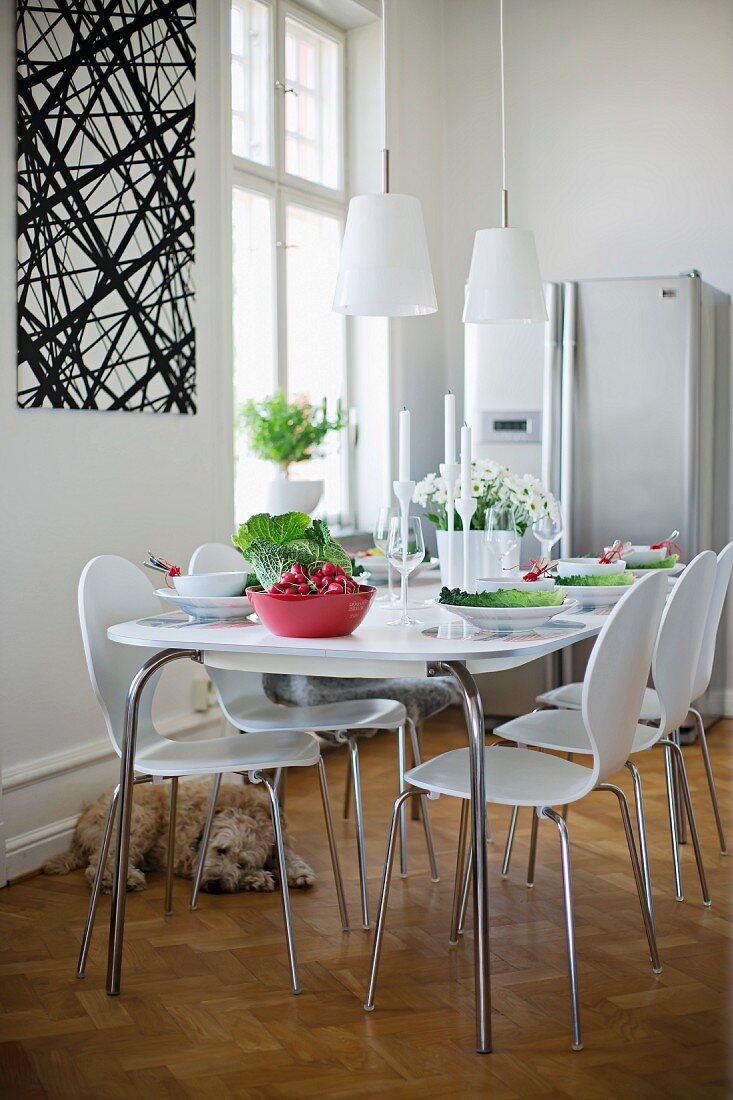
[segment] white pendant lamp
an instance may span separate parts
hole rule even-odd
[[[382,173],[382,193],[356,196],[350,201],[333,304],[334,311],[347,315],[397,317],[418,316],[437,312],[437,303],[421,206],[417,197],[389,193],[389,152],[387,146],[387,65],[385,0],[382,0],[383,124],[384,141]]]
[[[499,0],[501,99],[502,173],[501,227],[484,229],[476,232],[462,320],[466,323],[533,322],[547,322],[547,315],[533,232],[529,230],[508,227],[508,194],[506,186],[506,151],[503,0]]]

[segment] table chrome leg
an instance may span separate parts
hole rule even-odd
[[[79,979],[84,977],[96,914],[101,885],[108,856],[115,814],[117,807],[119,791],[119,784],[114,788],[108,809],[91,895],[82,941],[76,974]]]
[[[270,796],[272,820],[275,837],[275,846],[280,882],[281,899],[291,980],[292,992],[297,995],[301,992],[301,988],[295,950],[286,860],[278,794],[275,785],[268,776],[261,772],[255,771],[249,776],[252,782],[262,781]]]
[[[406,762],[406,727],[404,723],[399,726],[397,731],[398,747],[398,793],[403,794],[406,788],[405,780]],[[407,809],[404,802],[400,809],[399,834],[400,858],[400,874],[404,879],[408,874],[407,858]]]
[[[350,758],[347,763],[345,782],[344,798],[342,816],[344,820],[349,820],[352,780]]]
[[[420,806],[422,810],[422,820],[431,872],[431,878],[434,883],[440,882],[429,811],[429,800],[426,794],[422,794],[419,800],[413,800],[413,806]],[[421,752],[419,735],[414,723],[408,718],[407,722],[410,730],[414,766],[421,764]]]
[[[175,859],[175,838],[178,786],[178,777],[174,776],[170,778],[170,801],[167,846],[166,867],[164,915],[173,915],[173,879]]]
[[[562,872],[569,976],[572,1025],[572,1049],[577,1052],[583,1048],[581,1031],[575,942],[570,851],[568,829],[564,818],[549,807],[543,807],[540,811],[541,815],[555,822],[560,835]]]
[[[635,813],[637,822],[637,829],[639,840],[639,857],[643,876],[648,907],[653,927],[655,927],[655,923],[652,886],[643,795],[641,778],[639,770],[632,761],[627,761],[626,766],[632,777],[634,792]]]
[[[501,878],[506,878],[508,874],[512,852],[519,810],[519,806],[514,806],[512,810],[503,859],[501,871]]]
[[[720,852],[724,855],[728,855],[722,820],[720,812],[714,776],[710,759],[703,719],[699,711],[692,707],[690,712],[694,717],[708,784],[719,840]]]
[[[420,792],[416,789],[411,789],[400,794],[394,803],[390,826],[377,914],[368,988],[364,1007],[366,1011],[372,1011],[374,1007],[375,992],[382,947],[385,921],[394,857],[396,837],[400,811],[409,798],[418,796]]]
[[[440,662],[440,668],[456,680],[461,690],[468,733],[471,783],[471,843],[473,855],[474,954],[476,1013],[476,1050],[481,1053],[488,1053],[492,1050],[491,1029],[491,1012],[489,916],[485,766],[485,729],[482,702],[476,683],[463,662]]]
[[[110,924],[107,977],[107,994],[119,995],[120,987],[129,848],[129,839],[134,779],[134,767],[139,705],[143,690],[152,676],[166,665],[176,660],[187,659],[199,660],[198,652],[189,650],[166,649],[157,653],[142,666],[134,676],[127,694],[124,731],[120,766],[118,840],[116,852]]]
[[[411,739],[413,747],[413,758],[415,765],[421,763],[422,723],[417,725],[408,717],[407,721],[411,732]],[[421,809],[424,813],[426,803],[424,799],[411,800],[411,818],[416,821],[420,819]],[[415,745],[416,747],[417,755],[415,757]]]
[[[198,897],[209,843],[211,830],[216,810],[216,805],[222,778],[222,773],[216,773],[213,778],[212,789],[207,815],[199,845],[199,849],[189,906],[190,910],[196,910]]]
[[[534,884],[538,831],[538,818],[537,813],[533,811],[532,816],[529,853],[526,884],[528,888],[533,888]],[[564,811],[561,815],[565,821],[566,814]],[[568,808],[564,807],[565,811]]]
[[[687,775],[681,747],[674,741],[662,739],[662,745],[676,756],[677,769],[694,851],[704,905],[708,907],[712,904],[708,889],[701,848]]]
[[[329,795],[325,765],[322,756],[318,762],[318,771],[319,783],[333,872],[342,927],[342,931],[348,932],[350,928],[342,875],[336,842]]]
[[[675,794],[674,764],[672,760],[670,743],[662,742],[664,756],[665,774],[673,865],[676,901],[680,902],[684,900],[682,885],[681,871],[677,827],[677,814]]]
[[[461,799],[461,806],[454,888],[449,941],[450,945],[456,945],[458,941],[458,933],[459,915],[465,870],[469,812],[469,804],[467,800]]]
[[[659,957],[653,921],[646,895],[645,883],[635,845],[627,798],[621,788],[614,784],[601,783],[594,790],[612,792],[617,798],[620,810],[641,910],[645,931],[648,941],[653,970],[655,974],[661,973],[662,969]]]

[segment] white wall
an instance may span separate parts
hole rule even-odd
[[[0,387],[0,440],[2,471],[0,506],[3,527],[2,700],[2,761],[9,875],[37,866],[49,851],[60,848],[83,801],[97,796],[115,772],[99,710],[88,682],[77,620],[75,583],[85,562],[95,554],[113,552],[141,562],[148,547],[182,563],[202,540],[227,539],[231,528],[231,377],[227,362],[228,306],[220,278],[221,217],[228,207],[226,176],[219,171],[220,108],[216,21],[224,6],[200,4],[197,97],[196,178],[198,415],[192,416],[17,409],[15,390],[15,4],[5,0],[0,5],[0,359],[4,365]],[[159,711],[170,731],[190,724],[191,706],[188,669],[177,669],[168,674],[159,694]]]

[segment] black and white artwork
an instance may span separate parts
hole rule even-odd
[[[195,413],[195,332],[192,318],[193,296],[194,214],[192,188],[194,174],[195,0],[17,0],[18,282],[18,404],[24,409],[39,408]]]

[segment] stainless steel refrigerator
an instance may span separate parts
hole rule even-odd
[[[582,280],[545,286],[549,320],[546,325],[466,325],[465,366],[466,419],[474,428],[478,456],[496,458],[518,471],[536,473],[562,499],[566,529],[560,547],[565,556],[599,551],[617,537],[639,542],[657,541],[678,528],[686,561],[703,548],[720,549],[729,539],[730,298],[692,272],[676,276]],[[588,648],[576,647],[562,669],[551,658],[487,680],[482,689],[487,715],[517,714],[532,707],[535,694],[562,676],[581,677]],[[721,636],[713,679],[705,708],[710,717],[718,711],[725,639]],[[529,533],[523,543],[523,561],[538,550],[537,544]]]

